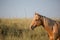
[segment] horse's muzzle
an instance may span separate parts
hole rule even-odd
[[[33,31],[35,27],[36,29],[36,26],[31,26],[31,28]]]

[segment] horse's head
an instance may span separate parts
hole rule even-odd
[[[34,17],[30,26],[30,27],[32,30],[38,26],[42,25],[42,16],[40,14],[36,13],[35,13]]]

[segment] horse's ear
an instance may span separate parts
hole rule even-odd
[[[41,17],[41,18],[44,17],[37,12],[35,12],[35,15],[37,15]]]
[[[39,13],[37,12],[35,12],[35,15],[39,15]]]
[[[37,12],[35,12],[35,15],[37,15]]]

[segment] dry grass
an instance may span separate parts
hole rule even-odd
[[[39,27],[35,28],[34,32],[33,30],[30,30],[28,29],[31,22],[31,19],[23,18],[21,19],[0,19],[0,40],[49,40],[47,33],[44,29],[45,28]]]

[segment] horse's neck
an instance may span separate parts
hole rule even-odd
[[[45,18],[43,18],[43,24],[42,25],[43,27],[48,33],[52,31],[51,30],[49,26],[48,25],[47,19]]]
[[[49,26],[48,23],[48,18],[44,17],[42,19],[42,25],[45,29],[46,28]]]
[[[45,29],[48,29],[46,28],[53,30],[53,27],[56,22],[56,21],[53,20],[46,17],[43,17],[42,21],[43,20],[42,22],[44,23],[42,24]]]
[[[45,29],[46,19],[45,17],[42,17],[42,25]]]

